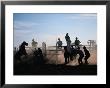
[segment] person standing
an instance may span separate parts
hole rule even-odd
[[[79,65],[83,64],[82,60],[84,56],[84,54],[82,50],[81,51],[79,46],[77,49],[78,49],[77,52],[79,54],[79,58],[78,61]]]
[[[90,56],[90,54],[86,47],[84,46],[83,48],[85,53],[85,57],[84,60],[85,60],[85,64],[88,64],[88,61],[87,61]]]

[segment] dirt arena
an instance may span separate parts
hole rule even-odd
[[[47,61],[42,65],[43,64],[39,65],[36,63],[34,61],[35,58],[33,58],[32,50],[30,48],[28,51],[27,49],[28,57],[23,59],[22,58],[22,63],[18,62],[20,63],[14,65],[14,75],[97,75],[97,50],[95,49],[90,50],[90,54],[91,54],[90,58],[88,59],[89,65],[79,65],[78,62],[78,56],[79,58],[78,54],[75,60],[74,58],[74,60],[69,62],[69,63],[65,65],[64,62],[65,61],[64,56],[64,52],[63,48],[62,50],[57,50],[57,51],[54,49],[50,50],[46,50],[46,57],[44,59]],[[38,59],[37,57],[36,59]]]
[[[62,49],[61,51],[51,50],[47,50],[47,55],[48,63],[51,64],[63,64],[65,59],[64,58],[64,50]],[[88,60],[89,64],[92,65],[96,65],[97,63],[97,50],[95,49],[90,49],[92,50],[87,49],[89,50],[91,55],[89,59]],[[78,54],[75,60],[74,57],[73,58],[74,60],[73,61],[69,61],[71,62],[66,65],[78,65],[78,56],[79,58]],[[84,62],[84,59],[83,60]]]

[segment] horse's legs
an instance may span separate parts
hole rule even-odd
[[[65,57],[65,65],[67,63],[67,59],[69,58]]]
[[[69,63],[70,59],[69,61],[69,56],[68,59],[67,63]]]

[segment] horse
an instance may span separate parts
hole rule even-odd
[[[76,57],[78,53],[78,52],[77,48],[73,48],[73,46],[71,46],[70,51],[71,51],[70,54],[70,59],[72,62],[74,56],[74,59],[76,59]]]
[[[28,42],[27,44],[24,40],[23,43],[19,46],[19,50],[15,53],[14,58],[17,60],[21,61],[21,56],[24,55],[26,56],[27,54],[25,47],[26,46],[28,46]]]
[[[73,61],[73,56],[76,60],[77,53],[78,55],[77,49],[74,49],[73,46],[71,46],[69,51],[68,52],[68,47],[66,46],[64,47],[65,53],[64,51],[65,64],[68,63],[69,63],[70,60]]]

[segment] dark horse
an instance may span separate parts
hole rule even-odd
[[[64,51],[65,64],[69,63],[70,59],[72,61],[74,56],[75,60],[77,55],[78,54],[77,49],[74,49],[72,45],[70,49],[70,53],[69,51],[68,53],[67,46],[64,47],[65,53]]]
[[[14,56],[15,59],[21,61],[21,56],[24,55],[26,56],[27,54],[25,47],[26,46],[28,46],[28,42],[27,44],[24,40],[23,42],[20,46],[19,49]]]

